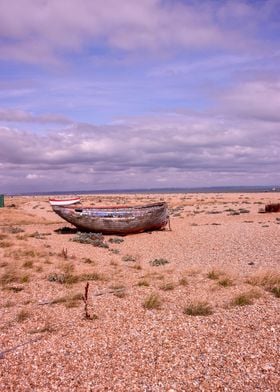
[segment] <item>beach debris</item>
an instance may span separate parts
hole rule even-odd
[[[280,212],[280,203],[273,203],[265,205],[265,212],[267,213],[276,212]]]

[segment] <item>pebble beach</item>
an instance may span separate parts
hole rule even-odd
[[[5,207],[0,209],[0,391],[134,391],[153,392],[170,391],[278,391],[280,387],[280,249],[279,245],[280,213],[260,213],[266,203],[279,203],[279,193],[262,193],[227,193],[100,195],[87,195],[82,197],[83,205],[124,205],[143,204],[163,200],[168,203],[171,231],[168,226],[163,230],[124,236],[107,235],[102,239],[103,247],[80,242],[76,230],[53,212],[46,196],[23,196],[5,197]],[[89,282],[86,306],[89,317],[86,317],[84,294]]]

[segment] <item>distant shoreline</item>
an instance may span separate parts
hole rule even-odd
[[[31,196],[62,195],[81,195],[120,194],[167,194],[184,193],[188,194],[193,193],[260,193],[267,192],[280,193],[280,186],[229,186],[227,187],[207,187],[185,188],[159,188],[143,189],[139,189],[99,190],[81,190],[53,191],[31,192],[14,193],[6,194],[8,196]]]

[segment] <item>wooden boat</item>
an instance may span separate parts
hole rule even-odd
[[[65,198],[63,199],[49,198],[49,203],[53,206],[63,206],[70,205],[78,203],[80,203],[80,197],[76,197],[74,198]]]
[[[127,206],[105,207],[86,207],[64,206],[53,205],[52,207],[55,213],[78,228],[84,230],[92,232],[99,232],[105,234],[116,234],[123,235],[161,229],[168,223],[169,219],[167,205],[164,201],[159,203],[155,203],[139,206]]]

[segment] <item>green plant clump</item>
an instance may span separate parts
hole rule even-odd
[[[156,259],[152,260],[149,262],[151,266],[161,266],[166,264],[170,262],[168,260],[163,258],[158,258],[160,259]]]
[[[73,238],[72,241],[81,243],[86,244],[90,244],[96,247],[106,248],[108,249],[109,247],[107,243],[105,241],[104,243],[104,238],[102,234],[100,233],[86,233],[78,232],[76,236],[76,237]]]

